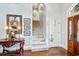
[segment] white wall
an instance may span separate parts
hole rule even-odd
[[[50,35],[53,34],[53,37],[55,41],[54,42],[52,42],[52,44],[51,44],[53,46],[53,45],[55,46],[54,44],[57,44],[59,46],[64,48],[67,49],[67,42],[68,42],[67,40],[69,39],[67,39],[67,17],[68,17],[68,12],[70,7],[72,6],[73,3],[50,3],[50,4],[46,4],[46,14],[47,16],[46,16],[46,19],[47,19],[47,35],[49,36],[47,38],[48,38],[48,42],[50,42]],[[56,22],[56,24],[55,23]],[[54,26],[54,25],[56,25]],[[60,25],[60,26],[59,25]],[[54,43],[55,42],[55,43]]]
[[[5,32],[6,20],[7,20],[6,17],[7,14],[11,14],[18,15],[22,15],[22,21],[23,19],[24,18],[32,18],[32,4],[31,3],[27,4],[29,3],[25,4],[24,3],[22,4],[18,3],[18,4],[13,3],[15,4],[10,3],[12,4],[3,3],[5,4],[0,4],[0,39],[2,39],[6,37],[5,33],[7,32]],[[25,37],[25,43],[26,41],[24,48],[27,49],[30,45],[31,47],[30,42],[31,36],[27,36],[29,37]],[[22,34],[23,34],[23,33],[22,32]]]
[[[67,20],[69,8],[74,4],[72,3],[63,3],[62,5],[61,3],[62,11],[61,9],[62,15],[61,20],[62,18],[61,22],[62,20],[62,41],[61,39],[62,47],[66,49],[67,49],[68,37],[67,39],[68,35],[67,30],[68,30],[67,25]]]
[[[64,4],[56,3],[51,3],[53,4],[49,3],[51,4],[46,4],[46,22],[47,22],[46,26],[47,30],[46,28],[47,34],[46,39],[47,37],[46,41],[47,39],[47,45],[50,40],[50,36],[52,33],[56,44],[63,47],[63,48],[67,49],[67,11],[72,4],[68,3],[67,4],[65,3],[66,4],[62,3]],[[6,20],[6,16],[7,14],[22,15],[22,18],[32,18],[32,4],[0,4],[0,39],[5,38],[5,32]],[[30,47],[28,46],[31,46],[30,41],[30,39],[33,37],[29,36],[24,38],[27,38],[25,40],[26,44],[25,45],[25,49]],[[58,27],[59,23],[61,26],[59,31],[59,25]],[[56,20],[56,25],[55,23]],[[57,26],[54,26],[55,25]],[[52,44],[53,46],[53,43]]]
[[[59,11],[61,11],[61,5],[58,3],[48,3],[50,4],[46,4],[46,14],[47,26],[46,24],[47,28],[47,37],[48,35],[47,39],[48,37],[49,47],[50,45],[50,37],[52,33],[54,39],[52,43],[51,42],[51,46],[55,46],[53,47],[61,45],[61,22],[60,24],[61,20],[61,15],[63,14]],[[56,23],[55,24],[55,22],[56,22]],[[60,26],[59,27],[59,25],[60,25]]]

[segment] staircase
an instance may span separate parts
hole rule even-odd
[[[47,50],[46,44],[46,40],[43,35],[35,35],[37,36],[33,36],[32,43],[32,51],[36,51]]]

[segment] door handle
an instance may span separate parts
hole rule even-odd
[[[54,39],[53,38],[49,41],[53,42]]]
[[[54,39],[52,34],[51,33],[51,37],[50,41],[53,42]]]

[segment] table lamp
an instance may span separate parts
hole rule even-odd
[[[20,25],[19,27],[18,25],[18,32],[21,28]],[[20,35],[19,33],[19,37],[20,39]]]
[[[9,27],[10,31],[12,28],[13,27]]]
[[[6,33],[8,29],[8,26],[5,26],[5,27]],[[6,34],[6,39],[7,37],[7,33]]]

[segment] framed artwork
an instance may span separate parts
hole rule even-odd
[[[30,36],[31,34],[31,19],[29,18],[24,18],[24,36]]]
[[[7,17],[7,27],[8,27],[7,31],[8,35],[10,31],[11,33],[11,31],[15,33],[16,34],[21,34],[22,32],[22,16],[20,15],[14,15],[8,14]]]

